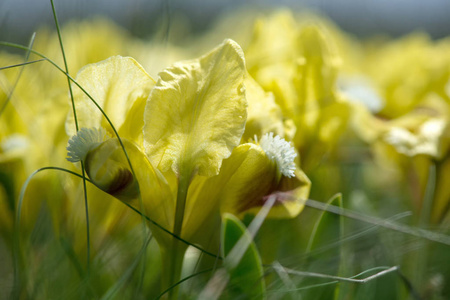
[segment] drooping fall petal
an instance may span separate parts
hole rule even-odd
[[[298,168],[294,171],[294,176],[290,178],[279,173],[279,163],[269,158],[269,155],[260,146],[249,143],[237,147],[230,158],[224,162],[223,171],[219,176],[223,176],[227,178],[221,191],[221,212],[229,212],[241,216],[247,213],[256,214],[270,195],[276,197],[276,201],[268,216],[270,218],[291,218],[296,216],[300,213],[304,206],[301,200],[305,201],[309,197],[310,182],[304,173]]]

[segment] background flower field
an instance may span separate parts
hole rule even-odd
[[[102,15],[66,22],[65,10],[50,2],[47,8],[53,24],[33,29],[34,33],[2,33],[0,52],[0,286],[2,299],[347,299],[448,299],[450,294],[450,43],[443,30],[415,31],[402,35],[395,27],[389,34],[360,32],[347,33],[324,15],[297,8],[250,6],[238,8],[209,21],[194,21],[170,0],[159,7],[161,14],[155,20],[130,23],[127,29]]]

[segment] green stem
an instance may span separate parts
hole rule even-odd
[[[175,220],[174,224],[173,233],[177,236],[181,236],[182,226],[184,217],[185,207],[188,189],[190,182],[190,176],[191,175],[187,176],[184,174],[180,174],[178,185],[177,199],[176,204]]]
[[[435,195],[436,183],[436,164],[433,160],[430,164],[428,172],[428,178],[422,202],[421,210],[419,218],[419,227],[424,228],[428,228],[430,224],[430,218]],[[413,263],[414,273],[413,279],[414,283],[419,286],[426,279],[424,274],[427,274],[427,270],[429,258],[429,245],[428,241],[420,240],[418,245],[420,245],[417,251],[413,260],[416,263]]]
[[[164,265],[162,282],[163,286],[163,290],[169,289],[169,299],[177,299],[179,287],[178,285],[174,286],[181,278],[182,263],[187,246],[176,237],[181,237],[187,195],[191,177],[191,172],[189,171],[180,174],[178,182],[178,188],[173,232],[174,236],[171,239],[167,248],[162,251],[162,256]]]
[[[425,189],[424,197],[422,201],[421,214],[420,212],[419,226],[427,228],[429,226],[431,213],[435,194],[436,186],[436,164],[433,160],[430,164],[428,172],[428,178],[427,183]]]
[[[181,278],[181,274],[184,255],[187,248],[186,245],[175,238],[172,238],[173,243],[166,249],[162,250],[161,254],[162,254],[163,269],[162,276],[162,290],[168,290],[168,299],[173,300],[178,299],[179,285],[177,285]]]

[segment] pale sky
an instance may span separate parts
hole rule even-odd
[[[290,7],[298,9],[308,7],[321,11],[330,17],[345,30],[363,36],[378,33],[388,33],[396,36],[420,29],[428,32],[435,37],[442,37],[450,34],[450,0],[308,0],[278,0],[276,5]],[[155,19],[169,12],[180,11],[184,13],[194,22],[194,26],[200,30],[208,25],[221,12],[236,8],[244,4],[258,7],[275,6],[273,0],[132,0],[125,1],[118,0],[54,0],[59,17],[62,22],[71,18],[81,18],[92,15],[106,15],[116,20],[125,27],[134,28],[137,19],[145,26],[155,25]],[[15,42],[26,40],[37,27],[43,24],[52,24],[53,19],[49,0],[0,0],[0,39]]]

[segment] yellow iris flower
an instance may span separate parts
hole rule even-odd
[[[66,94],[57,89],[46,89],[51,85],[40,75],[41,66],[37,63],[21,68],[7,68],[0,71],[0,173],[4,180],[0,180],[1,189],[5,191],[0,193],[0,205],[1,209],[0,226],[8,238],[12,235],[12,230],[17,209],[15,204],[22,185],[30,174],[40,168],[48,166],[52,163],[57,164],[64,161],[64,146],[61,137],[66,138],[61,126],[68,109]],[[58,223],[58,215],[61,211],[61,203],[54,195],[59,194],[62,189],[54,174],[46,174],[33,181],[29,187],[34,200],[26,202],[21,211],[21,227],[24,233],[29,233],[32,229],[44,203],[48,203],[48,208],[52,214],[54,225]],[[4,53],[0,53],[0,66],[5,67],[24,62],[24,58],[18,55]],[[65,99],[64,104],[58,101],[62,95]],[[42,189],[43,184],[47,185],[49,189]],[[59,227],[55,226],[57,233]]]
[[[395,170],[397,175],[389,181],[405,180],[411,190],[413,206],[419,216],[429,209],[423,209],[424,205],[430,206],[430,215],[425,217],[428,223],[441,223],[448,211],[450,195],[446,187],[449,181],[445,168],[449,162],[449,134],[450,112],[448,86],[449,68],[448,41],[432,42],[427,35],[421,33],[408,36],[396,41],[381,43],[369,43],[366,47],[366,60],[360,67],[370,81],[372,89],[362,87],[367,93],[359,95],[363,102],[377,94],[379,105],[375,110],[366,104],[356,103],[352,105],[355,130],[363,140],[371,145],[379,162],[388,162],[388,168]],[[429,172],[435,167],[436,177],[434,195],[428,204],[424,201],[429,180],[433,175]],[[372,104],[378,101],[371,101]]]
[[[198,59],[176,63],[159,74],[159,80],[155,83],[132,58],[113,57],[100,63],[87,66],[80,71],[77,80],[103,108],[118,131],[133,167],[131,169],[117,138],[110,138],[112,131],[102,118],[99,112],[81,91],[77,91],[75,97],[80,126],[84,127],[69,141],[69,160],[73,162],[84,161],[87,173],[95,185],[119,199],[130,203],[140,209],[139,194],[142,198],[144,214],[163,227],[191,243],[199,244],[209,249],[217,249],[221,213],[230,212],[240,215],[254,212],[263,205],[269,195],[275,195],[278,200],[270,216],[277,217],[294,217],[302,210],[303,204],[292,199],[307,199],[309,192],[310,182],[303,172],[296,167],[294,160],[297,154],[290,144],[278,135],[264,134],[254,141],[240,145],[247,119],[246,70],[242,49],[234,42],[228,39],[220,46]],[[167,266],[170,278],[163,278],[166,285],[172,283],[177,276],[186,246],[150,223],[153,233],[161,247],[163,259]],[[253,81],[250,90],[260,92]],[[67,125],[72,124],[73,120],[69,114]],[[71,126],[67,126],[68,133],[74,133]]]
[[[418,192],[414,193],[417,211],[422,211],[423,201],[431,174],[429,169],[433,164],[436,169],[436,185],[432,202],[430,216],[427,217],[431,223],[438,223],[442,221],[448,211],[448,207],[450,196],[447,188],[449,180],[446,169],[450,160],[449,152],[450,140],[450,107],[445,101],[435,94],[429,94],[415,109],[401,117],[385,122],[384,129],[380,135],[378,142],[380,144],[378,150],[382,150],[381,155],[390,155],[394,162],[404,169],[404,172],[411,171],[417,182],[413,186]]]
[[[253,36],[246,50],[249,72],[264,89],[273,93],[276,102],[280,107],[285,118],[292,120],[297,129],[293,137],[293,141],[301,156],[301,166],[306,170],[311,170],[336,143],[338,139],[345,129],[350,111],[346,102],[341,99],[336,89],[336,80],[340,59],[324,30],[314,25],[307,25],[299,26],[290,12],[281,12],[265,19],[261,19],[256,22]]]

